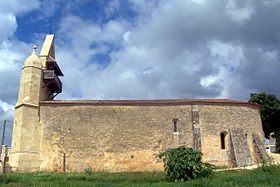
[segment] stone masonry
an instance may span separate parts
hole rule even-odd
[[[230,129],[230,132],[231,146],[233,150],[232,150],[235,163],[232,164],[237,167],[243,166],[247,166],[252,164],[252,159],[248,146],[247,137],[247,133],[244,132],[244,129],[238,128],[234,128],[236,129]]]

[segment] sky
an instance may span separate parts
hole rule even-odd
[[[38,45],[38,55],[46,34],[52,31],[55,35],[56,59],[65,76],[62,78],[63,86],[63,92],[55,99],[159,99],[182,98],[223,98],[243,100],[248,101],[250,93],[263,92],[276,95],[280,99],[280,86],[279,82],[280,64],[280,0],[71,0],[0,0],[0,123],[5,119],[13,120],[14,106],[17,100],[21,70],[24,60],[31,54],[33,45]]]

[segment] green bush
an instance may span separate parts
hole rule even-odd
[[[164,167],[167,178],[168,178],[173,181],[185,181],[191,179],[195,179],[199,177],[205,177],[209,175],[213,171],[214,167],[214,166],[208,163],[202,163],[201,161],[202,153],[198,151],[193,150],[192,148],[188,148],[184,146],[179,146],[181,147],[171,149],[167,149],[166,151],[159,154],[159,157],[163,160],[164,164]]]

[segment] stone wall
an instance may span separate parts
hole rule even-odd
[[[226,137],[226,150],[221,149],[220,132],[229,132],[231,128],[242,128],[247,134],[248,146],[253,163],[255,161],[254,154],[254,149],[252,137],[253,132],[263,137],[259,115],[257,107],[222,105],[204,105],[178,104],[174,105],[166,103],[160,104],[140,105],[132,102],[126,105],[110,105],[94,104],[94,105],[74,103],[70,104],[54,101],[49,103],[41,103],[40,110],[40,122],[42,125],[42,130],[41,153],[42,157],[41,170],[62,170],[63,166],[63,153],[66,153],[67,169],[73,171],[81,171],[87,168],[102,171],[148,171],[163,170],[162,163],[157,156],[160,152],[168,148],[183,145],[194,148],[197,139],[202,143],[197,148],[201,149],[203,156],[203,160],[219,165],[225,165],[229,166],[232,164],[230,140],[228,134]],[[200,132],[195,134],[196,138],[194,137],[193,112],[193,106],[199,113],[199,123],[195,124],[195,128],[199,128]],[[177,121],[178,131],[174,133],[174,118]]]
[[[264,139],[261,123],[261,119],[259,114],[259,110],[250,107],[242,106],[222,106],[201,105],[199,108],[200,120],[201,142],[202,146],[203,160],[216,164],[228,166],[234,166],[234,151],[232,145],[232,141],[230,137],[230,130],[237,129],[241,128],[244,132],[247,139],[248,148],[250,152],[247,154],[250,154],[252,158],[252,162],[255,163],[256,161],[253,142],[252,133],[256,133],[257,134]],[[225,149],[221,149],[221,133],[225,133]]]
[[[170,147],[176,147],[179,145],[186,145],[189,147],[193,147],[193,137],[190,113],[190,106],[125,106],[62,106],[58,107],[44,106],[41,109],[41,121],[43,125],[42,164],[43,169],[50,169],[55,168],[59,170],[62,169],[62,153],[66,152],[68,167],[71,170],[82,170],[89,167],[95,170],[122,171],[128,170],[132,171],[139,170],[162,170],[162,164],[157,157],[158,153]],[[173,133],[173,118],[178,118],[179,133]]]

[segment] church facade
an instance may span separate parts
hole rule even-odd
[[[14,124],[11,153],[9,162],[13,170],[26,171],[62,171],[64,159],[66,159],[66,169],[72,171],[82,171],[88,168],[98,171],[163,171],[163,162],[158,158],[158,154],[164,150],[182,145],[201,151],[203,155],[203,161],[209,162],[216,165],[232,167],[252,165],[266,158],[265,150],[263,141],[264,139],[258,105],[242,101],[222,99],[181,99],[159,100],[54,100],[54,97],[62,91],[62,84],[58,76],[64,76],[55,59],[54,35],[47,35],[40,54],[36,55],[36,47],[34,47],[33,52],[26,60],[22,68],[18,101],[15,107]]]

